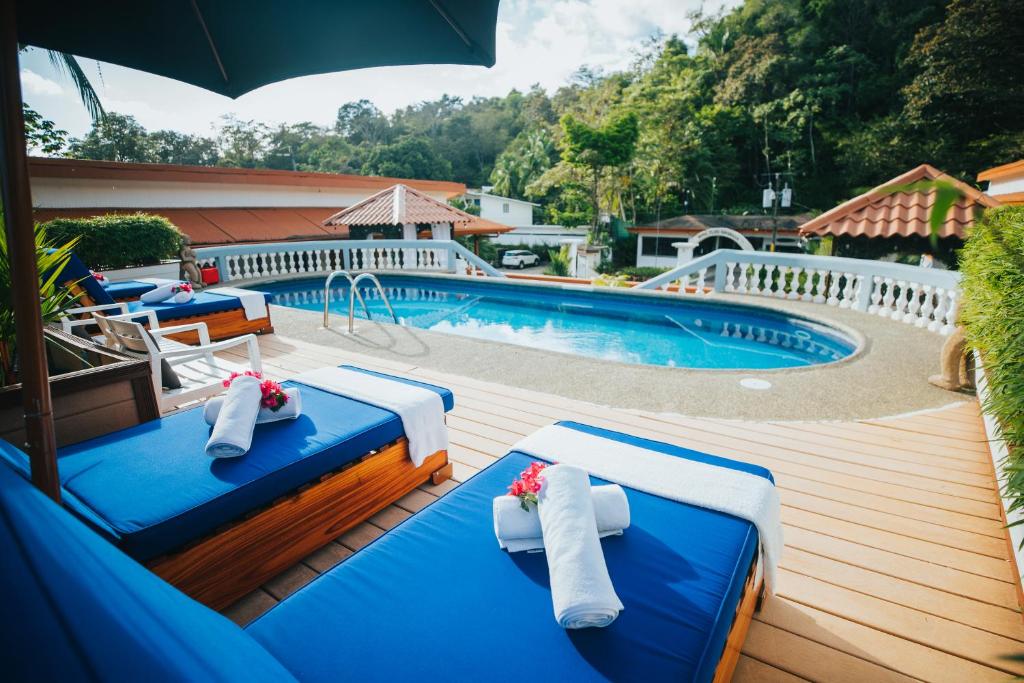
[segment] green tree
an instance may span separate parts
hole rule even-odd
[[[58,156],[62,154],[67,143],[67,132],[58,128],[53,122],[42,117],[39,113],[32,109],[28,105],[23,103],[23,115],[25,123],[26,146],[29,153],[40,153],[46,156]]]
[[[219,160],[219,155],[216,141],[211,138],[201,136],[185,134],[170,130],[159,130],[148,135],[154,161],[170,164],[208,166],[216,165]]]
[[[90,130],[83,139],[73,139],[70,144],[70,156],[77,158],[141,163],[154,161],[152,145],[145,129],[133,116],[107,112],[98,121],[94,121]]]
[[[219,149],[220,157],[218,165],[231,167],[250,168],[264,167],[269,135],[268,128],[265,124],[250,120],[241,120],[231,115],[227,115],[221,118],[222,123],[217,135],[217,145]]]
[[[438,155],[427,140],[420,136],[402,136],[393,144],[376,146],[368,154],[361,170],[363,174],[388,176],[404,178],[414,178],[444,180],[450,179],[452,168],[448,160]]]
[[[564,132],[562,155],[563,160],[578,167],[585,168],[590,176],[591,198],[594,214],[592,226],[597,228],[597,215],[600,211],[599,200],[599,185],[602,173],[610,167],[622,167],[632,160],[636,147],[639,132],[637,115],[632,112],[628,112],[613,119],[602,127],[593,127],[583,123],[569,113],[561,118],[561,125]]]
[[[371,101],[364,99],[358,101],[346,103],[340,107],[337,113],[335,125],[335,131],[342,136],[349,143],[355,145],[366,144],[370,146],[390,142],[393,137],[392,127],[388,120]]]
[[[540,127],[523,130],[505,149],[497,158],[489,178],[496,194],[518,198],[524,198],[527,194],[527,187],[542,176],[552,165],[552,159],[555,153],[555,146],[551,135],[547,128]]]

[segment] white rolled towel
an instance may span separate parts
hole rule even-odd
[[[538,508],[549,571],[550,585],[555,618],[559,625],[567,629],[608,626],[616,619],[623,606],[614,590],[604,558],[598,533],[589,476],[583,469],[566,465],[554,465],[543,470],[544,482],[538,495]]]
[[[154,289],[144,293],[140,297],[141,302],[147,304],[151,304],[164,302],[174,296],[173,288],[180,285],[180,281],[174,281],[158,286]]]
[[[262,398],[259,379],[251,376],[239,376],[232,381],[224,398],[218,417],[206,446],[206,454],[215,458],[229,458],[242,456],[249,450]]]
[[[285,388],[284,392],[288,397],[288,402],[277,411],[261,406],[257,415],[256,424],[260,424],[289,419],[297,419],[301,414],[301,394],[298,387]],[[204,420],[211,426],[215,424],[222,409],[225,399],[224,397],[213,397],[206,402],[204,409]]]
[[[544,544],[540,519],[536,509],[524,510],[517,497],[505,495],[496,497],[493,502],[493,512],[495,532],[500,547],[510,552],[529,551],[543,549]],[[600,537],[619,535],[630,525],[630,515],[629,504],[624,489],[618,485],[591,486],[590,491],[594,507],[598,533]]]

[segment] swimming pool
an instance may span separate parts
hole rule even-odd
[[[801,367],[837,361],[853,353],[857,342],[831,326],[759,307],[548,287],[540,285],[508,284],[491,280],[472,281],[399,275],[384,275],[379,278],[402,325],[468,337],[633,364],[710,369],[769,369]],[[323,278],[273,282],[259,288],[273,295],[273,303],[297,309],[323,311]],[[366,280],[359,285],[374,320],[391,321],[383,301]],[[347,317],[348,283],[336,278],[332,284],[331,311]],[[366,318],[357,301],[356,317]]]

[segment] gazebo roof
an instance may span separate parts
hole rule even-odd
[[[953,184],[964,194],[948,212],[939,236],[964,238],[968,227],[973,225],[976,207],[992,207],[1001,204],[997,200],[927,164],[923,164],[804,223],[801,227],[801,234],[861,236],[872,238],[905,237],[916,235],[926,237],[930,235],[929,214],[935,200],[935,190],[920,190],[891,192],[886,188],[929,180],[942,180]]]
[[[333,215],[322,222],[326,226],[377,226],[411,224],[445,223],[451,224],[457,234],[500,233],[510,231],[510,227],[486,220],[458,209],[403,184],[396,184],[369,197],[356,204]]]

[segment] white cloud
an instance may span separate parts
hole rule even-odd
[[[702,5],[702,0],[502,0],[496,34],[497,65],[490,69],[469,66],[435,65],[376,68],[295,79],[264,87],[234,101],[182,83],[110,65],[102,65],[102,75],[94,63],[83,59],[83,66],[97,87],[101,99],[109,110],[132,114],[148,129],[171,128],[191,133],[209,134],[221,115],[230,114],[271,123],[309,121],[323,125],[332,124],[338,107],[349,100],[369,99],[386,112],[446,94],[464,97],[505,95],[512,88],[527,90],[534,82],[551,91],[562,85],[583,63],[610,71],[629,66],[642,42],[653,33],[686,34],[690,27],[686,14]],[[86,132],[89,122],[76,98],[66,90],[59,104],[40,101],[35,108],[77,136]],[[21,61],[44,74],[49,67],[40,51],[30,50]],[[726,4],[735,5],[739,0],[725,0]]]
[[[20,74],[22,87],[25,93],[30,95],[49,96],[58,96],[63,93],[63,89],[60,84],[41,75],[29,69],[21,69]]]

